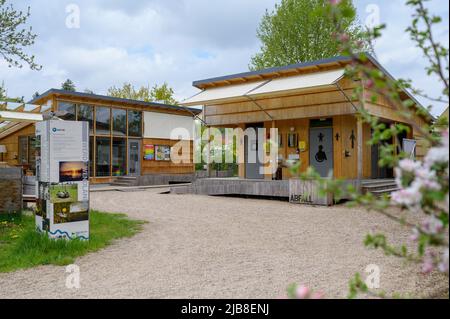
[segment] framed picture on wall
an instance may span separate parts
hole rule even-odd
[[[288,136],[288,147],[291,148],[297,148],[298,134],[296,133],[289,133]]]
[[[155,148],[155,157],[156,161],[170,161],[171,159],[170,155],[171,151],[171,150],[170,146],[164,145],[156,145]]]
[[[278,135],[278,145],[279,147],[283,147],[283,136],[280,132]]]
[[[155,145],[144,145],[144,160],[151,161],[151,160],[155,160]]]

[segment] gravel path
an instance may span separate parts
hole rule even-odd
[[[437,275],[424,277],[416,266],[403,267],[402,262],[394,257],[386,257],[379,251],[372,251],[363,247],[362,240],[368,231],[380,231],[391,235],[390,239],[399,243],[408,239],[409,232],[380,215],[342,206],[329,208],[291,205],[283,202],[261,200],[182,195],[158,194],[158,190],[133,192],[114,192],[92,193],[92,208],[105,211],[126,213],[132,218],[147,220],[144,230],[133,238],[118,241],[113,245],[97,253],[85,256],[76,260],[81,270],[81,288],[77,290],[65,289],[65,267],[47,266],[6,274],[0,274],[0,298],[277,298],[283,296],[286,287],[293,282],[302,283],[326,292],[326,296],[342,298],[347,294],[348,281],[355,272],[363,273],[368,264],[377,264],[381,270],[381,289],[425,296],[437,288],[448,287],[448,280]]]

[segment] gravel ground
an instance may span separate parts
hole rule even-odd
[[[8,274],[0,274],[0,298],[276,298],[284,296],[285,288],[292,282],[302,283],[325,292],[328,298],[345,298],[349,279],[357,272],[364,273],[366,265],[377,264],[381,271],[381,289],[390,292],[394,291],[417,296],[426,296],[438,290],[448,289],[448,279],[436,275],[424,277],[416,266],[405,265],[397,258],[384,256],[381,252],[366,249],[361,242],[368,231],[379,231],[390,235],[390,240],[400,243],[408,239],[409,232],[381,215],[341,206],[325,207],[298,206],[283,202],[247,199],[182,195],[159,194],[160,190],[91,193],[92,208],[103,211],[127,213],[130,217],[149,221],[142,232],[132,238],[118,241],[102,251],[79,258],[76,263],[81,268],[81,288],[73,290],[65,288],[66,275],[64,267],[44,266]]]

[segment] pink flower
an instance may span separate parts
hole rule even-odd
[[[311,299],[324,299],[325,296],[323,292],[314,292],[311,297]],[[448,266],[448,261],[447,263],[447,268]]]
[[[430,216],[425,219],[422,223],[423,231],[428,234],[433,235],[435,235],[441,232],[444,228],[444,226],[441,220],[440,220],[434,216]]]
[[[307,299],[309,297],[310,293],[310,289],[307,287],[303,285],[302,285],[298,287],[297,286],[296,293],[296,297],[299,299]]]
[[[331,0],[329,1],[331,5],[335,6],[340,4],[341,0]]]
[[[396,205],[406,206],[411,208],[413,206],[418,206],[420,203],[422,199],[422,195],[420,191],[421,190],[416,187],[409,187],[411,188],[401,189],[391,194],[391,202]]]
[[[407,172],[411,172],[411,173],[420,168],[421,164],[420,163],[410,159],[404,159],[400,161],[398,165],[400,169]]]
[[[428,274],[432,272],[434,270],[434,266],[432,262],[428,261],[427,261],[423,263],[422,267],[422,271],[424,274]]]

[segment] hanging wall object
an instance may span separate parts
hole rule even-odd
[[[339,133],[336,133],[335,137],[337,142],[338,140],[339,142],[340,137]]]
[[[321,131],[320,134],[318,136],[319,142],[323,142],[323,138],[325,137]]]
[[[350,137],[351,141],[351,145],[352,149],[354,149],[354,145],[355,147],[354,143],[356,139],[356,137],[354,133],[354,131],[353,129]]]
[[[298,135],[295,133],[289,133],[288,138],[288,147],[291,148],[296,148],[297,146]]]

